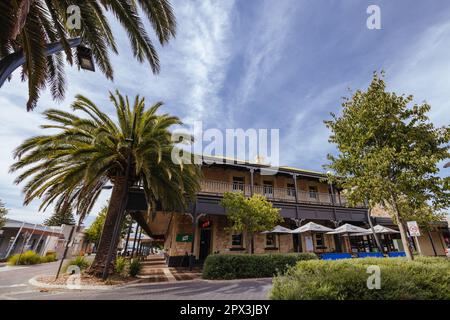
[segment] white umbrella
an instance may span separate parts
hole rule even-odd
[[[280,251],[280,234],[289,234],[293,231],[292,230],[279,225],[278,225],[273,229],[269,231],[264,231],[261,233],[265,234],[269,234],[271,233],[278,234],[278,243],[279,243],[278,247],[278,251]]]
[[[381,225],[377,225],[373,227],[375,233],[380,234],[395,234],[400,232],[398,231]],[[372,234],[372,230],[370,229],[369,229],[365,232],[352,234],[352,236],[359,236],[370,235]]]
[[[363,228],[346,223],[346,224],[343,225],[337,228],[333,231],[329,232],[326,233],[328,234],[337,234],[356,233],[365,233],[369,230]]]
[[[292,230],[279,225],[278,225],[273,229],[269,231],[265,231],[261,232],[264,234],[271,233],[291,233],[292,231]]]
[[[292,233],[296,233],[313,232],[329,232],[334,231],[334,229],[323,226],[319,224],[312,222],[310,222],[290,232]]]

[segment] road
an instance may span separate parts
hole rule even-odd
[[[0,299],[15,299],[20,296],[32,293],[36,294],[39,293],[39,289],[29,284],[27,280],[37,275],[50,275],[55,274],[59,265],[59,262],[51,262],[53,263],[48,263],[30,266],[0,266]]]
[[[47,289],[43,290],[28,284],[28,280],[37,275],[50,275],[55,274],[58,266],[58,262],[25,267],[0,267],[0,299],[39,299],[64,300],[68,299],[91,300],[103,299],[112,300],[125,300],[129,299],[142,300],[198,300],[202,299],[211,300],[259,300],[266,299],[271,286],[271,279],[240,280],[228,281],[208,281],[202,280],[169,282],[169,283],[136,284],[110,290],[73,290]]]

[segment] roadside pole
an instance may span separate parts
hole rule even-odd
[[[59,265],[55,279],[56,280],[58,279],[63,263],[63,262],[66,257],[70,244],[71,240],[72,242],[72,237],[76,227],[77,229],[78,227],[77,225],[73,225],[73,226],[70,232],[65,248],[64,252]]]

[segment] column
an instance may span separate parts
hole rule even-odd
[[[254,168],[250,168],[250,195],[253,196],[254,190],[253,191],[254,187],[254,170],[255,170]]]

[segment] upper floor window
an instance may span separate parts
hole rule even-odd
[[[273,182],[271,181],[263,181],[264,194],[267,195],[273,195]]]
[[[318,197],[318,188],[315,186],[309,186],[309,197],[312,198],[317,199]]]
[[[287,195],[293,197],[295,197],[295,185],[290,183],[288,183],[287,186]]]
[[[237,247],[242,247],[243,245],[243,238],[242,233],[240,234],[233,234],[232,237],[232,246]]]
[[[233,191],[244,191],[244,177],[233,177]]]
[[[275,234],[271,233],[267,233],[269,234],[266,234],[266,247],[276,247]]]

